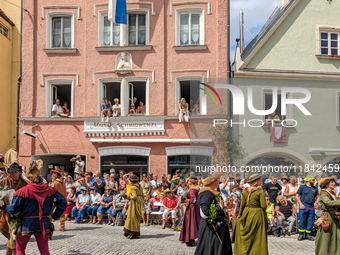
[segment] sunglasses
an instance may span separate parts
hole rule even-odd
[[[266,199],[266,201],[269,201],[271,199]]]

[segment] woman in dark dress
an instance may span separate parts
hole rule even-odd
[[[197,246],[195,253],[195,255],[232,255],[232,248],[228,226],[224,221],[225,219],[223,208],[219,206],[216,206],[217,216],[215,222],[214,227],[211,227],[207,220],[210,213],[210,208],[211,204],[219,204],[220,201],[216,201],[216,192],[214,190],[218,188],[219,183],[219,179],[221,174],[220,172],[214,172],[207,178],[203,180],[203,184],[205,187],[200,190],[198,198],[198,203],[200,208],[200,212],[201,218],[199,229],[199,234]]]
[[[185,242],[187,246],[195,246],[195,240],[198,236],[199,224],[201,219],[200,214],[200,210],[197,202],[198,198],[199,187],[197,186],[198,180],[196,176],[192,176],[188,178],[188,182],[190,187],[188,193],[188,199],[186,199],[187,206],[184,217],[180,235],[179,241]]]

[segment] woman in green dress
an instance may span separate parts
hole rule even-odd
[[[320,198],[320,204],[323,211],[322,215],[328,218],[329,224],[329,229],[325,231],[320,225],[319,230],[318,228],[315,244],[316,244],[315,253],[317,255],[340,255],[340,222],[339,217],[336,213],[340,207],[340,200],[337,200],[335,193],[335,180],[332,178],[323,178],[320,182],[321,193]]]
[[[252,174],[245,182],[250,184],[250,187],[246,188],[243,194],[241,204],[239,210],[239,214],[234,231],[233,230],[232,242],[235,243],[234,248],[234,254],[237,255],[268,255],[267,234],[267,227],[268,223],[265,211],[267,206],[263,189],[261,188],[262,182],[262,174]]]
[[[140,223],[142,218],[143,212],[143,191],[142,187],[138,183],[138,178],[136,175],[132,175],[129,180],[131,184],[131,196],[129,197],[130,203],[128,208],[126,221],[124,227],[124,234],[127,238],[140,237]]]

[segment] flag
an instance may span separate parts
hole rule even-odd
[[[109,8],[108,19],[112,22],[124,24],[127,24],[127,15],[126,0],[109,0]]]

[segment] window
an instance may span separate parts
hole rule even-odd
[[[190,174],[191,171],[195,172],[196,175],[207,177],[210,171],[206,171],[207,167],[207,166],[211,165],[211,157],[209,156],[197,155],[177,155],[175,156],[168,156],[168,174],[170,174],[174,175],[176,170],[180,170],[183,176],[183,177],[187,178]],[[197,167],[198,166],[200,170],[200,172],[196,172]]]
[[[339,50],[338,52],[339,46],[339,37],[340,33],[326,32],[321,32],[320,35],[320,43],[321,55],[339,55]]]
[[[73,103],[71,99],[71,85],[67,84],[60,84],[56,85],[52,85],[52,95],[53,101],[51,107],[50,106],[51,112],[51,116],[52,114],[52,107],[55,103],[56,99],[59,99],[60,101],[60,106],[63,107],[66,102],[67,106],[67,110],[68,108],[70,111],[70,116],[74,115],[73,114],[71,111],[72,103]]]
[[[272,92],[265,92],[264,95],[264,110],[268,110],[272,107],[273,103],[273,96]],[[281,121],[286,119],[286,116],[284,115],[282,115],[281,102],[281,94],[278,93],[277,96],[277,106],[275,112],[274,110],[275,114],[274,118],[277,115],[280,119]],[[266,118],[269,116],[265,116]]]
[[[196,113],[196,114],[200,113],[200,98],[199,94],[200,90],[200,86],[198,82],[194,81],[180,81],[180,99],[184,98],[189,105],[189,109],[190,113]]]
[[[131,115],[138,114],[146,114],[145,110],[146,110],[145,106],[146,100],[146,82],[129,82],[129,107],[131,110],[131,106],[134,105],[136,110],[138,109],[138,106],[140,106],[141,112],[135,113],[134,112],[129,110],[129,114]],[[144,105],[144,109],[143,107]]]
[[[117,98],[119,99],[119,103],[121,103],[120,97],[121,93],[121,83],[119,82],[112,82],[108,83],[104,83],[103,85],[104,91],[104,96],[102,97],[106,97],[111,104],[114,104],[114,99]]]
[[[176,22],[177,22],[176,29],[177,27],[176,37],[177,37],[176,41],[176,45],[180,46],[191,45],[204,45],[204,19],[203,10],[198,8],[193,8],[195,9],[190,8],[190,11],[187,11],[187,8],[185,8],[176,12],[177,17]]]
[[[9,39],[9,29],[6,27],[1,23],[0,24],[0,33],[2,34]]]
[[[120,44],[120,24],[115,23],[108,20],[108,16],[103,16],[103,28],[104,26],[103,33],[103,46],[119,46]]]
[[[131,45],[146,45],[146,14],[128,14],[128,44]]]
[[[72,36],[71,21],[71,17],[52,17],[52,48],[71,48],[72,46]]]

